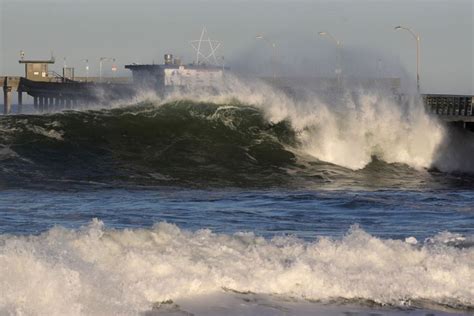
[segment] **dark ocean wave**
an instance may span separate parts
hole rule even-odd
[[[299,151],[298,134],[287,120],[271,124],[260,109],[234,101],[227,104],[202,103],[184,100],[159,105],[149,102],[108,110],[74,111],[45,115],[28,115],[4,117],[0,119],[0,185],[7,187],[18,185],[42,186],[51,183],[75,182],[82,183],[148,185],[235,186],[327,185],[396,186],[424,185],[426,181],[432,181],[437,174],[417,171],[403,164],[388,164],[376,158],[361,171],[354,171],[306,156]],[[455,183],[472,182],[463,178]]]
[[[279,174],[286,174],[280,169],[295,164],[295,155],[284,147],[296,145],[295,133],[286,122],[271,124],[264,118],[261,112],[252,107],[235,104],[223,106],[181,101],[157,106],[150,103],[139,104],[135,106],[109,110],[58,113],[50,115],[22,116],[3,118],[1,124],[0,142],[2,146],[2,174],[12,177],[27,177],[38,180],[53,179],[107,182],[114,181],[123,181],[140,183],[187,182],[221,182],[237,183],[257,177],[264,182],[267,176],[278,182]]]

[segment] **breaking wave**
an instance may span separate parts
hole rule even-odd
[[[149,229],[122,230],[106,229],[101,221],[95,220],[88,226],[75,231],[57,227],[38,236],[0,236],[0,287],[3,291],[0,297],[0,314],[83,315],[134,314],[149,310],[163,302],[192,298],[199,301],[199,297],[222,292],[237,293],[271,294],[282,298],[323,302],[369,301],[375,304],[403,307],[419,304],[431,306],[446,306],[459,309],[474,308],[474,238],[444,232],[419,244],[412,236],[405,241],[379,239],[354,226],[341,240],[322,237],[310,242],[291,237],[278,237],[268,240],[249,233],[237,233],[233,235],[216,234],[206,229],[194,232],[182,230],[172,224],[160,223]]]
[[[194,100],[222,103],[234,98],[245,104],[257,107],[270,122],[280,122],[286,119],[298,136],[301,151],[322,161],[328,162],[354,170],[362,169],[369,164],[374,156],[388,163],[403,163],[415,168],[427,168],[432,167],[436,157],[438,148],[446,137],[446,130],[438,121],[425,113],[422,101],[418,99],[402,102],[390,92],[383,90],[367,90],[354,88],[335,93],[326,94],[319,92],[313,92],[309,89],[298,90],[297,88],[285,87],[281,90],[277,90],[268,85],[256,82],[250,84],[234,79],[227,82],[225,86],[220,88],[217,96],[204,93],[200,91],[184,94]],[[180,94],[168,96],[168,101],[184,97]]]
[[[66,112],[46,115],[30,115],[3,117],[0,121],[0,159],[4,162],[0,170],[6,182],[29,178],[67,181],[72,180],[106,183],[122,181],[143,184],[191,184],[202,183],[224,185],[276,185],[293,182],[297,177],[329,183],[338,177],[353,179],[374,171],[393,175],[394,168],[404,177],[411,172],[418,177],[425,175],[427,169],[435,168],[445,171],[471,172],[474,168],[463,156],[467,155],[450,145],[449,135],[444,126],[424,112],[422,104],[415,100],[401,104],[387,93],[360,91],[327,97],[305,91],[296,96],[273,88],[263,83],[245,84],[237,80],[233,80],[217,92],[196,91],[176,92],[161,98],[147,94],[145,100],[137,101],[131,105],[105,109]]]

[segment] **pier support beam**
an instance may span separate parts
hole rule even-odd
[[[19,90],[18,93],[18,114],[21,114],[22,112],[23,99],[23,95],[21,90]]]
[[[38,97],[36,96],[33,97],[34,103],[34,107],[35,111],[39,112],[38,111]]]
[[[4,114],[7,115],[11,113],[11,93],[12,87],[8,85],[8,77],[5,77],[4,82],[3,88],[4,98]]]
[[[43,105],[43,112],[48,112],[49,104],[49,98],[47,97],[42,97],[44,98]]]
[[[40,96],[39,99],[39,111],[42,112],[44,111],[44,99],[46,99],[42,96]]]
[[[54,112],[55,111],[54,104],[54,97],[50,97],[48,98],[49,100],[49,110],[50,112]]]
[[[48,110],[48,106],[49,102],[48,101],[48,97],[44,96],[43,96],[43,101],[42,112],[47,112]]]

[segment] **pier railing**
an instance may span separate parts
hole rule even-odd
[[[453,121],[465,121],[474,122],[474,97],[466,95],[449,95],[431,94],[429,95],[423,95],[424,104],[425,104],[427,111],[442,117],[444,120]]]

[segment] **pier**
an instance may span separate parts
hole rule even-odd
[[[33,97],[35,110],[39,112],[45,112],[56,111],[66,109],[72,109],[81,106],[87,106],[91,104],[99,104],[105,101],[110,102],[115,100],[127,98],[134,94],[134,90],[132,86],[128,84],[102,83],[69,81],[61,82],[37,82],[21,77],[19,85],[20,90],[26,92]]]
[[[422,96],[427,112],[431,113],[437,116],[445,122],[455,124],[469,130],[474,131],[474,96],[470,95],[458,95],[436,94],[426,94]]]
[[[12,101],[15,91],[18,95],[18,109],[17,113],[21,113],[24,99],[24,93],[33,98],[33,105],[36,112],[49,112],[75,108],[79,106],[86,107],[91,104],[99,104],[129,97],[135,95],[135,90],[128,78],[78,78],[74,76],[74,68],[70,68],[64,67],[62,75],[53,71],[49,71],[49,66],[55,63],[54,56],[47,60],[26,60],[22,53],[19,63],[25,66],[25,72],[24,76],[6,76],[0,77],[0,83],[3,91],[4,115],[12,114]]]
[[[86,107],[91,104],[99,104],[105,101],[109,102],[114,100],[126,98],[134,95],[135,91],[131,84],[122,78],[112,82],[101,83],[89,81],[84,82],[69,80],[34,81],[23,77],[10,76],[6,77],[0,77],[0,83],[3,88],[4,115],[12,114],[12,99],[15,92],[18,94],[18,113],[22,112],[24,92],[33,98],[33,105],[35,110],[40,113],[72,109],[81,106]]]

